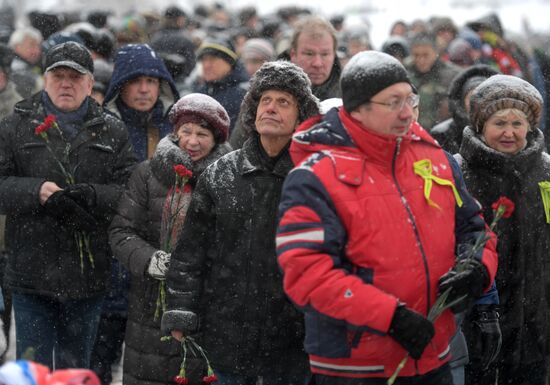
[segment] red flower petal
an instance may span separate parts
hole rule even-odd
[[[502,196],[497,201],[493,203],[491,207],[495,212],[498,211],[501,206],[505,208],[505,210],[503,214],[502,213],[502,218],[510,218],[513,213],[515,208],[515,204],[509,198]]]
[[[179,164],[174,166],[174,170],[178,176],[185,178],[189,178],[192,177],[192,172],[183,165]]]
[[[208,384],[213,383],[218,381],[218,379],[215,374],[214,374],[207,376],[203,377],[202,382]]]

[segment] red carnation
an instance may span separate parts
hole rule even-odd
[[[55,115],[51,114],[50,114],[48,115],[47,115],[44,121],[44,124],[48,127],[46,128],[50,128],[52,127],[55,122],[56,124],[56,119]]]
[[[35,135],[40,135],[48,130],[50,128],[44,123],[41,124],[35,128]]]
[[[515,208],[515,204],[509,199],[506,197],[502,196],[495,202],[491,206],[493,210],[497,213],[501,212],[501,214],[500,214],[502,218],[510,218],[513,213]]]
[[[218,381],[218,379],[215,374],[213,374],[203,377],[202,382],[206,384],[208,384],[213,383]]]
[[[184,385],[188,384],[188,379],[186,377],[177,375],[179,376],[177,376],[174,377],[174,380],[177,384]]]
[[[179,176],[183,178],[191,178],[192,176],[192,172],[183,165],[179,164],[174,166],[174,170],[178,176]]]

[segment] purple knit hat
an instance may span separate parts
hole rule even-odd
[[[223,106],[217,101],[208,95],[197,93],[192,93],[180,98],[173,106],[169,114],[169,120],[173,125],[175,133],[184,124],[189,122],[198,124],[208,129],[213,133],[216,143],[224,143],[227,139],[230,122],[229,116]]]

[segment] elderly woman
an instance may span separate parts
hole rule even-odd
[[[160,141],[153,158],[140,164],[133,173],[128,183],[128,188],[120,203],[118,215],[114,218],[110,230],[110,241],[114,254],[131,273],[131,285],[129,295],[129,313],[125,340],[124,373],[124,383],[128,385],[170,384],[178,373],[181,360],[179,343],[173,341],[161,342],[159,306],[157,302],[160,284],[163,280],[170,260],[171,245],[175,243],[175,237],[184,219],[195,181],[208,165],[230,151],[230,147],[226,142],[230,119],[225,109],[214,98],[201,94],[190,94],[181,98],[171,109],[169,117],[175,131]],[[171,200],[176,177],[174,166],[182,165],[194,173],[189,181],[176,192],[180,199]]]
[[[476,385],[495,384],[495,377],[498,370],[498,384],[517,384],[544,385],[545,381],[549,314],[545,290],[548,279],[547,257],[550,252],[550,225],[547,218],[550,208],[543,198],[544,193],[540,183],[550,180],[550,157],[544,151],[544,141],[542,132],[537,128],[541,117],[543,102],[540,94],[533,86],[517,77],[502,75],[497,75],[489,78],[474,89],[470,99],[470,126],[465,129],[460,152],[464,176],[469,192],[483,204],[485,220],[490,223],[494,216],[491,205],[503,195],[515,202],[515,211],[510,218],[502,220],[497,224],[499,265],[496,281],[500,299],[500,324],[502,329],[503,343],[500,354],[488,370],[471,366],[467,373],[467,383]],[[480,329],[484,328],[483,317],[477,317],[475,322],[465,321],[464,326],[471,350],[476,348],[476,343],[480,343]]]

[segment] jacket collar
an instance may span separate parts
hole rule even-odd
[[[544,138],[542,132],[537,128],[527,134],[527,144],[525,148],[516,154],[512,155],[507,154],[494,150],[485,143],[481,139],[469,126],[464,129],[462,144],[460,148],[460,153],[467,163],[473,167],[486,169],[495,174],[512,174],[523,175],[535,167],[545,149]]]
[[[179,164],[183,165],[194,173],[191,182],[193,184],[207,167],[222,156],[231,151],[231,147],[226,143],[216,145],[210,153],[205,157],[195,162],[190,158],[188,154],[179,147],[178,143],[178,139],[174,134],[170,134],[160,140],[150,163],[151,169],[155,177],[164,185],[168,187],[173,185],[175,181],[175,177],[174,166]]]
[[[276,175],[284,178],[292,168],[293,164],[289,154],[288,147],[283,150],[284,152],[277,161],[272,171],[268,170],[262,163],[259,136],[255,131],[244,144],[239,154],[239,158],[238,162],[239,166],[239,173],[242,175],[258,172],[270,172]]]

